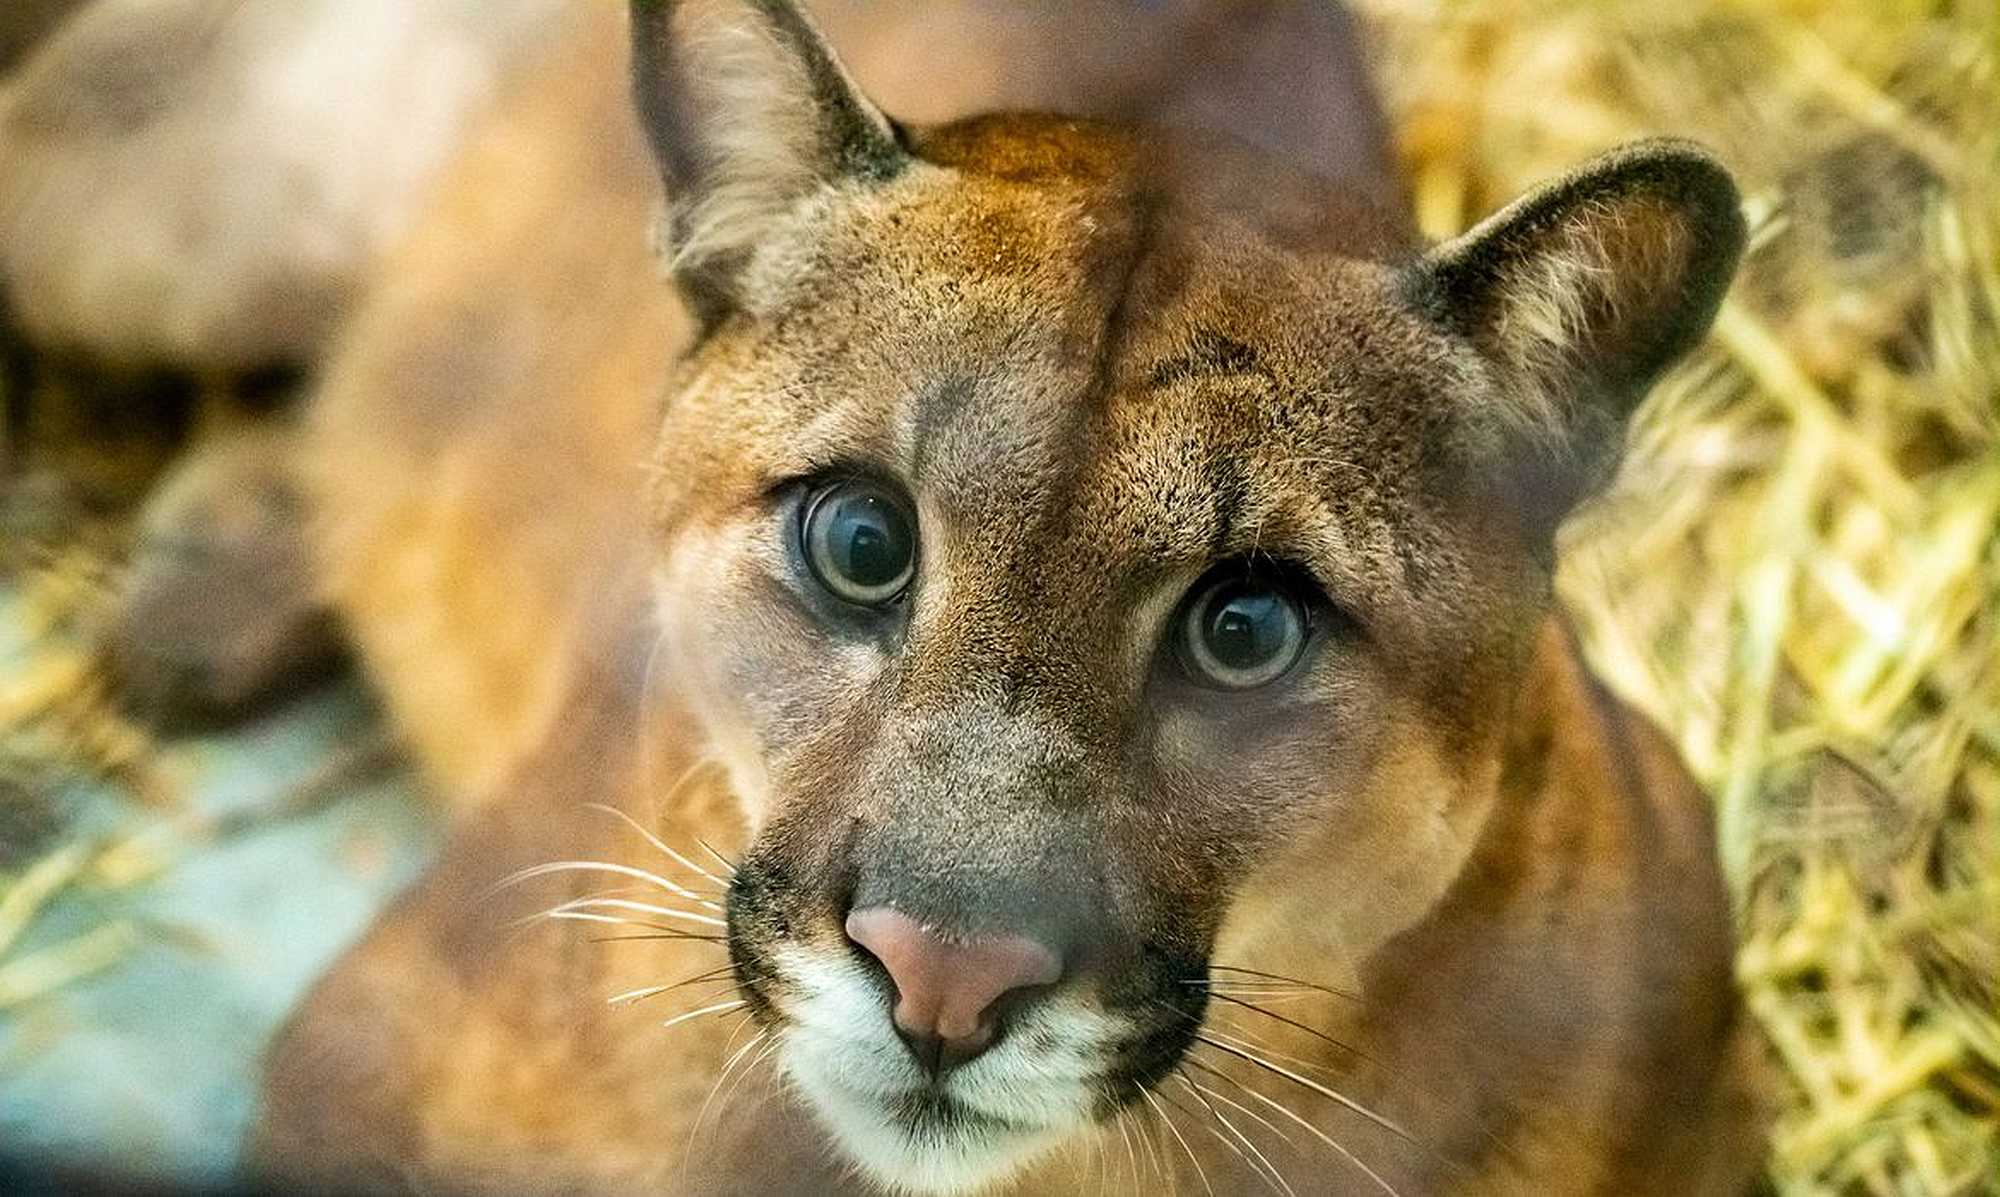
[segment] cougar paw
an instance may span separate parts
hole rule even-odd
[[[306,512],[292,457],[293,432],[281,426],[234,430],[196,448],[163,482],[143,514],[126,585],[98,635],[99,654],[130,707],[156,725],[171,728],[213,725],[237,720],[326,675],[341,657],[335,620],[315,592],[306,540]]]

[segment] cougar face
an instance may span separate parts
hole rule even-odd
[[[859,96],[801,15],[779,3],[656,4],[634,5],[639,99],[667,179],[674,274],[707,331],[683,362],[664,410],[654,492],[662,653],[742,801],[752,838],[728,894],[728,942],[749,1008],[779,1039],[781,1065],[855,1163],[882,1181],[916,1191],[962,1191],[993,1181],[1143,1095],[1173,1070],[1202,1024],[1212,968],[1351,964],[1423,916],[1456,877],[1490,806],[1513,676],[1546,604],[1546,545],[1556,519],[1604,467],[1630,403],[1707,322],[1741,241],[1727,177],[1692,148],[1661,144],[1612,156],[1428,254],[1401,244],[1398,223],[1233,147],[1051,117],[991,117],[923,131],[896,127]]]

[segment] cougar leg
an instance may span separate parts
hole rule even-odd
[[[73,10],[82,6],[82,0],[8,0],[0,8],[0,72],[11,70],[29,55]]]

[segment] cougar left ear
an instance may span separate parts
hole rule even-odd
[[[1570,508],[1604,480],[1616,464],[1627,420],[1653,380],[1705,335],[1741,255],[1745,237],[1737,190],[1723,166],[1692,143],[1659,139],[1613,151],[1514,203],[1426,257],[1417,274],[1419,298],[1434,315],[1473,344],[1499,381],[1504,398],[1498,409],[1469,413],[1476,442],[1503,455],[1502,469],[1534,537],[1547,537]]]
[[[669,253],[676,278],[696,314],[711,323],[740,302],[740,273],[752,250],[797,204],[822,188],[850,180],[891,178],[907,160],[890,122],[856,87],[808,17],[791,0],[631,0],[634,82],[638,107],[667,188]]]

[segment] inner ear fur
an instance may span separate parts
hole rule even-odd
[[[700,318],[711,323],[738,305],[740,273],[755,246],[797,205],[819,190],[849,181],[892,178],[908,159],[890,121],[861,93],[809,18],[790,0],[632,0],[633,74],[637,104],[667,191],[666,254],[681,291]]]
[[[1548,539],[1568,509],[1603,482],[1615,467],[1629,417],[1654,380],[1705,335],[1734,273],[1746,239],[1738,192],[1727,171],[1700,146],[1677,140],[1652,140],[1613,151],[1522,198],[1425,257],[1418,275],[1421,300],[1441,321],[1472,344],[1500,385],[1501,401],[1491,409],[1465,413],[1476,453],[1500,456],[1501,477],[1534,537]]]

